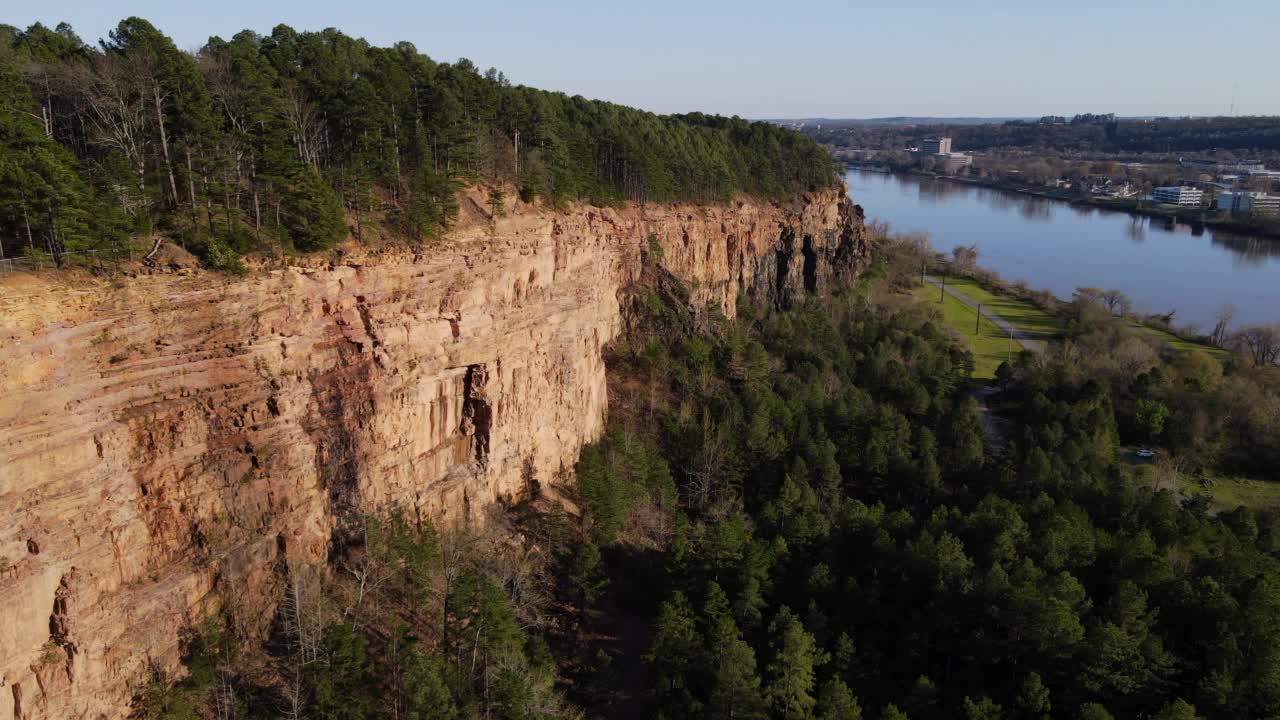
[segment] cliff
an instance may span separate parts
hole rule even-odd
[[[867,252],[860,211],[839,188],[780,205],[744,199],[728,204],[549,210],[523,204],[495,223],[472,220],[428,248],[310,260],[237,278],[202,272],[159,273],[119,282],[22,276],[0,279],[0,680],[0,720],[122,717],[150,667],[178,668],[181,631],[205,613],[224,607],[249,631],[266,625],[286,567],[298,563],[322,563],[355,514],[396,505],[447,523],[470,517],[498,499],[519,496],[531,476],[545,482],[573,465],[581,446],[601,434],[607,413],[603,349],[622,329],[620,295],[637,281],[652,236],[661,247],[664,267],[694,285],[693,303],[717,302],[731,315],[740,291],[783,306],[859,269]]]

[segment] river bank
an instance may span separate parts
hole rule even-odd
[[[918,169],[900,170],[873,166],[848,164],[845,169],[886,174],[909,175],[1009,192],[1062,202],[1077,206],[1088,207],[1125,214],[1166,220],[1186,225],[1194,229],[1206,227],[1280,242],[1280,225],[1259,225],[1213,214],[1204,208],[1184,208],[1146,204],[1135,198],[1131,199],[1109,198],[1097,196],[1081,196],[1070,191],[1012,182],[1001,179],[939,174]]]
[[[1257,237],[1244,237],[1208,227],[1200,233],[1184,225],[1124,212],[1099,212],[1046,194],[1017,193],[968,182],[954,182],[928,176],[852,170],[846,176],[852,198],[865,209],[868,220],[887,224],[896,235],[926,235],[934,249],[948,256],[957,247],[978,249],[977,265],[997,272],[1011,287],[1042,289],[1055,298],[1070,299],[1079,287],[1116,288],[1132,299],[1135,314],[1171,317],[1171,324],[1196,339],[1215,325],[1218,312],[1227,304],[1235,307],[1234,326],[1280,321],[1280,243]]]

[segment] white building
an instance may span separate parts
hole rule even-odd
[[[943,157],[943,171],[949,174],[954,174],[958,172],[962,169],[971,166],[974,158],[969,154],[954,152],[948,152]]]
[[[1203,198],[1203,191],[1197,188],[1185,186],[1173,186],[1171,187],[1158,187],[1153,189],[1152,198],[1156,203],[1184,206],[1199,206]]]
[[[1270,215],[1280,214],[1280,197],[1259,192],[1223,192],[1218,195],[1217,206],[1218,210],[1233,213],[1255,213]]]

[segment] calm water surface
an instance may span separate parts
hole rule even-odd
[[[1006,280],[1023,280],[1035,288],[1045,288],[1064,299],[1077,287],[1119,288],[1131,297],[1140,311],[1163,312],[1176,309],[1175,324],[1212,328],[1215,310],[1228,303],[1236,306],[1235,324],[1280,321],[1280,241],[1213,230],[1194,231],[1188,226],[1021,194],[927,178],[851,170],[845,175],[854,201],[862,205],[869,219],[887,222],[895,233],[928,232],[934,248],[948,254],[954,246],[976,244],[981,265],[999,272]]]

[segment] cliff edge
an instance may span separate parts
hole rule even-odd
[[[692,303],[717,303],[731,316],[739,293],[784,306],[858,272],[869,253],[860,210],[839,186],[783,205],[745,198],[717,205],[659,205],[551,210],[522,204],[505,218],[465,224],[428,248],[319,260],[235,278],[209,273],[148,275],[124,284],[27,276],[0,282],[0,683],[0,720],[124,717],[149,668],[177,669],[182,631],[207,612],[226,607],[249,630],[267,624],[288,566],[323,561],[356,514],[396,506],[448,523],[475,516],[494,501],[518,497],[532,477],[544,483],[573,466],[581,446],[602,434],[607,411],[603,349],[622,329],[620,295],[640,277],[642,253],[659,244],[664,268],[693,285]]]

